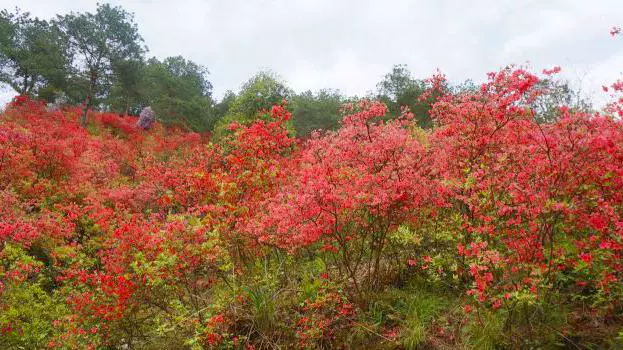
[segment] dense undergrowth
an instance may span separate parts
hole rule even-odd
[[[623,258],[623,133],[621,99],[599,113],[578,111],[560,105],[555,123],[540,123],[531,103],[548,91],[538,90],[539,77],[521,69],[507,69],[489,75],[489,80],[477,90],[453,94],[443,90],[442,77],[431,78],[435,99],[430,113],[436,125],[430,132],[416,128],[409,110],[387,119],[387,106],[371,100],[345,106],[341,128],[297,142],[285,127],[290,115],[284,102],[250,125],[230,125],[228,135],[216,145],[202,136],[157,125],[147,132],[135,127],[136,119],[107,113],[90,113],[88,127],[79,126],[80,108],[48,112],[42,103],[18,96],[5,110],[0,121],[0,348],[135,348],[139,349],[214,348],[266,349],[283,348],[598,348],[623,346]],[[615,83],[612,90],[620,91],[623,84]]]

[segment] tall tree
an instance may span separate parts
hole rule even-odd
[[[206,68],[180,56],[166,58],[161,62],[155,58],[149,60],[145,70],[142,89],[144,102],[153,108],[158,119],[163,122],[180,126],[197,131],[203,131],[210,130],[216,121],[217,115],[212,98],[212,85],[206,76],[210,73]]]
[[[18,8],[13,13],[6,10],[0,11],[0,81],[9,85],[18,93],[24,95],[37,95],[42,88],[46,87],[50,90],[62,88],[70,67],[71,57],[67,42],[57,27],[45,21],[32,17],[27,13],[21,13]]]
[[[575,111],[588,112],[592,107],[591,102],[584,98],[580,90],[575,90],[568,81],[554,78],[555,77],[548,77],[538,82],[537,87],[543,92],[530,104],[534,111],[536,120],[540,123],[552,123],[558,120],[561,115],[560,106],[566,106]]]
[[[406,65],[402,64],[400,65],[395,65],[390,72],[385,75],[382,81],[377,84],[378,98],[387,105],[391,116],[396,116],[400,115],[402,106],[407,106],[414,114],[419,126],[429,129],[432,125],[432,121],[429,115],[429,103],[426,101],[421,101],[420,96],[426,91],[427,87],[425,81],[413,78],[411,73]]]
[[[111,87],[107,103],[113,111],[125,114],[138,114],[143,106],[144,100],[143,85],[144,87],[145,62],[140,59],[130,59],[126,60],[120,60],[113,62],[112,71]]]
[[[147,48],[142,47],[143,40],[139,33],[132,14],[127,12],[119,6],[112,6],[108,4],[98,4],[97,8],[95,13],[71,13],[57,18],[57,23],[68,38],[76,57],[74,63],[82,74],[87,77],[88,83],[84,98],[83,112],[81,122],[85,127],[87,122],[87,112],[93,103],[95,96],[102,93],[105,87],[101,83],[110,79],[115,62],[127,60],[140,59]]]
[[[341,107],[347,100],[336,90],[323,89],[316,92],[308,91],[293,96],[290,104],[292,111],[294,127],[298,136],[303,137],[309,135],[312,131],[320,129],[323,130],[332,130],[337,128],[341,119],[340,112]]]
[[[215,104],[215,108],[218,120],[222,118],[226,115],[236,99],[236,95],[233,91],[229,90],[227,90],[224,95],[219,102]]]
[[[263,71],[256,74],[243,84],[241,90],[229,107],[225,116],[217,122],[214,132],[215,139],[219,139],[227,133],[227,128],[231,123],[235,122],[243,124],[247,124],[253,121],[260,116],[264,115],[272,106],[281,104],[283,100],[289,100],[293,93],[291,89],[275,74],[269,71]],[[288,127],[293,131],[292,123],[288,121]]]

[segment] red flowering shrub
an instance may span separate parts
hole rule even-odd
[[[620,256],[620,231],[617,225],[622,213],[619,174],[623,171],[621,122],[605,115],[574,112],[563,106],[560,121],[553,124],[538,125],[533,111],[528,107],[531,100],[541,92],[535,88],[538,78],[522,70],[508,70],[490,75],[490,80],[478,92],[443,96],[433,105],[432,114],[440,124],[431,136],[432,151],[436,159],[435,166],[445,189],[447,201],[462,217],[458,248],[462,272],[475,281],[468,292],[496,306],[503,300],[524,291],[540,295],[540,289],[557,285],[561,274],[577,274],[590,261],[584,253],[593,252],[600,256],[600,265],[590,268],[594,287],[606,292],[613,283],[621,278],[621,263],[615,262]]]
[[[248,226],[251,222],[255,222],[254,217],[262,208],[263,202],[273,191],[282,177],[287,175],[280,170],[285,166],[286,156],[292,151],[295,145],[295,139],[290,136],[285,123],[290,119],[291,115],[283,105],[272,107],[270,113],[270,121],[258,120],[248,126],[244,127],[234,123],[230,125],[231,134],[225,141],[225,149],[222,161],[223,171],[218,183],[220,193],[219,198],[218,212],[221,217],[220,230],[225,237],[231,253],[234,258],[243,262],[247,261],[249,257],[261,255],[261,247],[257,246],[257,236],[248,234]]]
[[[434,101],[430,112],[436,126],[429,132],[416,128],[409,110],[396,118],[386,118],[387,106],[371,100],[345,106],[342,127],[298,143],[289,133],[287,104],[274,106],[267,117],[246,125],[233,124],[220,144],[212,144],[200,135],[178,131],[156,123],[148,130],[136,128],[136,118],[94,112],[88,130],[79,126],[80,109],[48,112],[41,103],[22,96],[15,98],[0,118],[0,348],[188,347],[340,347],[358,328],[357,318],[374,317],[378,332],[365,328],[367,336],[394,342],[399,322],[370,308],[372,298],[413,281],[451,290],[461,309],[475,319],[485,307],[489,316],[501,309],[517,316],[515,306],[560,300],[571,309],[589,300],[593,314],[600,314],[604,325],[621,325],[623,261],[623,85],[619,80],[606,89],[614,99],[602,112],[586,112],[559,105],[551,122],[543,122],[533,107],[535,100],[550,92],[540,85],[541,78],[523,69],[509,68],[492,74],[480,88],[452,94],[440,74],[431,79],[432,90],[423,96]],[[416,337],[427,329],[419,323],[408,334]],[[561,70],[556,67],[542,71],[547,79]],[[450,321],[436,324],[439,332],[447,332]],[[410,315],[411,323],[426,320]]]
[[[320,290],[317,296],[312,300],[308,299],[303,302],[298,320],[296,324],[296,334],[298,341],[298,347],[303,348],[317,347],[324,346],[329,347],[336,345],[336,341],[341,334],[340,333],[352,328],[356,314],[355,307],[347,301],[346,297],[335,291],[328,289],[326,290]]]
[[[385,105],[377,102],[363,101],[356,106],[346,106],[353,113],[344,117],[342,129],[322,136],[316,135],[302,146],[301,150],[292,156],[291,164],[284,168],[283,182],[274,195],[261,206],[265,209],[248,228],[258,237],[259,242],[269,243],[291,250],[320,242],[321,250],[339,253],[341,272],[353,281],[356,295],[361,298],[371,286],[377,286],[381,277],[381,261],[387,250],[388,235],[400,225],[412,219],[418,207],[429,198],[431,189],[424,175],[424,148],[406,127],[413,116],[407,112],[400,118],[392,121],[383,121],[386,111]],[[358,254],[361,245],[365,247],[367,254]]]

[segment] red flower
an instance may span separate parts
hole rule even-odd
[[[585,262],[590,264],[591,263],[593,259],[591,254],[589,253],[581,253],[579,256],[581,260]]]
[[[541,72],[546,75],[551,75],[559,73],[561,71],[561,67],[557,66],[556,66],[551,69],[545,69]]]

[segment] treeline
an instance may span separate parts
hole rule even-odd
[[[145,106],[151,106],[160,122],[194,131],[213,132],[218,137],[222,136],[231,122],[249,122],[273,105],[288,99],[293,118],[290,127],[301,138],[317,129],[332,130],[339,125],[341,105],[355,99],[333,89],[296,93],[277,75],[271,72],[259,72],[244,83],[238,93],[228,91],[220,101],[213,98],[208,68],[181,56],[163,58],[148,57],[149,52],[132,14],[120,7],[99,3],[95,12],[70,13],[45,21],[18,9],[0,11],[0,81],[12,87],[18,94],[40,99],[56,104],[83,105],[82,124],[87,125],[87,109],[137,115]],[[415,115],[420,127],[429,128],[433,124],[428,114],[430,102],[419,98],[429,86],[426,80],[414,78],[406,65],[396,65],[381,80],[367,98],[378,99],[387,105],[391,115],[399,115],[401,106],[408,106]],[[548,100],[540,101],[544,110],[563,103],[589,107],[567,83],[551,82],[552,93],[548,95]],[[458,89],[473,89],[474,85],[468,82],[453,88]]]

